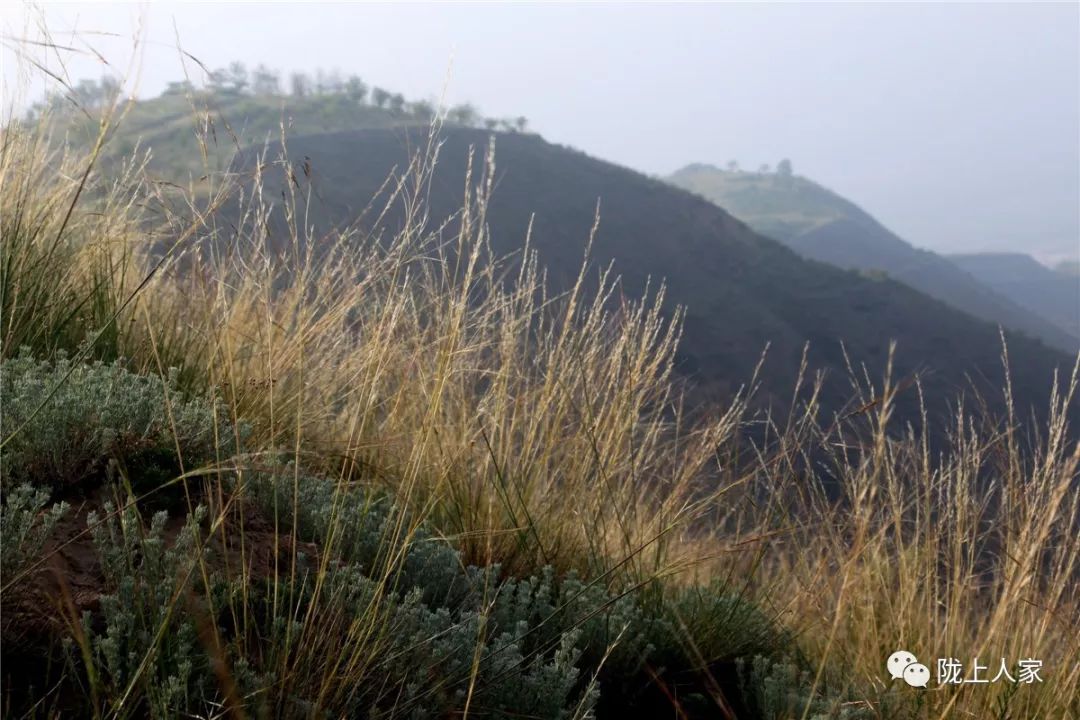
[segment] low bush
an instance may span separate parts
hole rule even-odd
[[[39,559],[49,536],[58,521],[69,509],[67,503],[62,502],[49,505],[49,491],[23,484],[5,491],[0,512],[0,574],[6,581],[19,574],[32,562]]]
[[[205,517],[205,509],[200,507],[169,543],[165,533],[168,515],[164,510],[154,514],[149,527],[144,527],[139,512],[131,505],[119,512],[109,503],[105,503],[103,518],[92,512],[88,519],[104,577],[104,591],[101,595],[99,614],[83,613],[81,632],[73,634],[82,644],[80,656],[84,671],[75,674],[85,678],[87,694],[95,715],[103,711],[118,716],[147,715],[154,718],[172,718],[183,712],[210,712],[217,697],[217,684],[211,671],[212,655],[201,646],[196,613],[185,590],[203,554],[198,526]]]
[[[26,352],[0,363],[0,391],[4,404],[4,441],[0,454],[5,489],[24,482],[55,491],[72,491],[100,481],[110,473],[136,479],[140,490],[150,490],[175,478],[182,471],[233,454],[237,439],[232,426],[212,402],[183,397],[177,389],[175,372],[164,378],[129,373],[120,362],[78,364],[61,353],[55,362],[35,360]],[[138,467],[139,473],[128,473],[131,467]]]
[[[748,660],[740,659],[738,663],[739,681],[752,717],[769,720],[877,720],[882,717],[891,720],[908,720],[917,717],[918,695],[888,691],[879,694],[872,703],[848,697],[842,687],[836,696],[831,696],[819,686],[815,691],[815,677],[803,664],[787,659],[772,659],[758,655]]]

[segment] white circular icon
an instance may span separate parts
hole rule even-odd
[[[903,678],[907,684],[913,687],[925,688],[929,682],[930,676],[928,667],[920,663],[917,662],[907,665],[903,672]]]
[[[916,657],[908,651],[898,650],[888,657],[887,664],[887,669],[893,679],[900,679],[904,677],[904,672],[905,668],[917,662]]]

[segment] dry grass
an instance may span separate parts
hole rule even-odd
[[[788,615],[804,649],[822,665],[821,681],[847,675],[871,697],[891,682],[882,663],[895,649],[909,650],[937,674],[936,658],[957,658],[970,679],[977,658],[985,680],[996,676],[1004,657],[1014,677],[1018,660],[1032,658],[1043,660],[1043,684],[1014,686],[1006,682],[944,686],[934,683],[922,699],[924,717],[1032,718],[1077,716],[1080,685],[1080,604],[1076,592],[1080,587],[1080,449],[1064,413],[1076,400],[1076,369],[1060,391],[1054,389],[1050,419],[1035,438],[1023,436],[1024,424],[1013,417],[995,425],[959,409],[945,448],[933,448],[928,435],[894,427],[889,421],[891,388],[888,384],[862,399],[879,402],[862,423],[829,433],[808,432],[810,440],[780,440],[784,452],[780,467],[761,469],[762,493],[784,498],[774,502],[777,539],[765,554],[760,579]],[[828,447],[815,478],[805,471],[812,462],[805,449]],[[829,478],[830,493],[823,492],[820,478]]]
[[[373,201],[364,222],[324,238],[309,238],[303,221],[306,198],[298,188],[283,201],[261,191],[266,180],[294,171],[288,158],[265,157],[253,175],[216,177],[208,193],[187,194],[148,183],[134,161],[118,179],[95,174],[98,146],[88,156],[49,138],[45,121],[33,129],[9,123],[0,140],[2,342],[5,358],[25,344],[44,357],[62,350],[87,358],[126,358],[139,370],[158,374],[177,366],[190,392],[214,392],[254,430],[244,441],[245,459],[284,449],[301,464],[341,479],[387,487],[419,518],[461,546],[468,562],[500,562],[509,573],[526,574],[544,566],[637,583],[685,584],[719,582],[747,593],[796,631],[798,646],[818,667],[818,687],[843,685],[870,704],[889,684],[883,660],[898,647],[929,658],[980,659],[993,676],[1001,659],[1041,658],[1045,683],[935,686],[919,696],[920,717],[1080,718],[1080,480],[1080,448],[1064,412],[1076,402],[1077,372],[1054,391],[1051,419],[1037,431],[1014,416],[999,422],[960,410],[946,448],[932,450],[927,429],[893,428],[889,418],[895,387],[859,388],[867,410],[840,423],[819,423],[811,386],[800,412],[752,451],[740,436],[749,414],[747,397],[721,412],[690,420],[671,374],[680,321],[661,315],[662,287],[644,303],[625,299],[612,272],[601,273],[599,295],[585,294],[586,269],[572,292],[550,298],[534,253],[492,258],[485,223],[495,153],[480,147],[466,184],[469,201],[453,219],[427,217],[424,200],[438,152],[438,133]],[[308,638],[305,652],[281,658],[295,681],[322,683],[322,695],[340,692],[328,678],[364,676],[379,640],[370,623]],[[402,227],[372,221],[394,203],[409,208]],[[266,236],[272,215],[290,229],[285,245]],[[407,545],[415,526],[402,526],[394,541]],[[226,222],[218,210],[227,204],[240,210]]]

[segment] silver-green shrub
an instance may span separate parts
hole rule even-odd
[[[771,659],[758,655],[749,660],[741,659],[737,662],[740,684],[744,695],[756,717],[767,720],[876,720],[883,717],[892,720],[910,720],[916,716],[916,704],[912,700],[917,694],[900,695],[890,692],[879,694],[873,706],[854,698],[848,698],[844,692],[830,693],[827,685],[820,682],[815,690],[813,673],[789,659]]]
[[[170,543],[166,539],[167,512],[155,513],[148,528],[132,505],[119,512],[106,502],[103,519],[94,511],[87,519],[99,558],[107,591],[100,596],[100,619],[84,612],[82,632],[90,665],[84,675],[107,708],[119,712],[126,700],[151,718],[175,718],[206,710],[217,701],[216,683],[210,670],[209,656],[200,643],[194,618],[185,605],[188,588],[203,551],[199,539],[199,527],[205,517],[205,509],[199,506]]]
[[[415,523],[389,495],[297,471],[293,465],[287,464],[272,472],[242,473],[244,490],[268,516],[277,518],[282,527],[290,528],[295,524],[300,537],[357,566],[369,577],[387,577],[388,583],[402,594],[420,588],[424,602],[434,606],[459,603],[475,586],[477,569],[464,568],[457,551],[446,541],[432,536],[422,525]]]
[[[134,478],[161,483],[174,477],[179,465],[178,450],[187,468],[234,452],[234,432],[215,403],[183,397],[176,387],[175,369],[165,378],[130,373],[119,363],[78,364],[61,355],[55,363],[36,361],[25,352],[0,364],[0,395],[3,407],[3,444],[0,454],[4,488],[25,482],[54,489],[70,488],[103,476],[111,460]]]
[[[40,559],[41,553],[55,525],[68,510],[67,503],[57,503],[45,510],[49,502],[49,491],[23,484],[4,492],[3,501],[0,507],[0,576],[5,584],[11,581],[36,560]]]

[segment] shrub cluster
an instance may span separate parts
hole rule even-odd
[[[457,548],[435,535],[388,493],[307,473],[292,462],[222,473],[223,489],[275,524],[274,544],[291,537],[292,554],[264,578],[237,571],[217,556],[227,551],[213,540],[214,519],[202,505],[181,522],[164,509],[147,516],[143,502],[118,508],[108,501],[86,518],[103,581],[98,609],[84,612],[79,629],[60,638],[69,686],[80,689],[84,704],[66,710],[169,717],[208,714],[228,704],[254,716],[442,717],[466,709],[484,716],[562,718],[625,714],[646,697],[655,677],[685,684],[688,673],[760,654],[771,656],[786,640],[754,605],[715,588],[683,590],[618,586],[612,577],[584,578],[547,567],[531,577],[508,577],[499,566],[465,566]],[[176,453],[193,464],[235,451],[232,429],[212,403],[181,397],[170,381],[135,375],[118,365],[37,362],[25,354],[2,364],[6,419],[18,431],[4,448],[3,569],[7,578],[40,553],[66,504],[47,506],[52,493],[83,484],[117,462],[133,487],[164,480],[163,470],[177,471]],[[754,665],[748,681],[770,689],[778,680]]]
[[[26,483],[4,491],[3,511],[0,515],[0,575],[7,580],[23,571],[30,563],[39,558],[49,536],[56,524],[69,508],[67,503],[60,502],[49,506],[49,492]]]
[[[139,489],[148,490],[175,477],[178,472],[234,453],[237,438],[231,425],[215,405],[200,399],[186,399],[176,388],[176,371],[164,378],[133,374],[119,363],[76,364],[62,353],[55,362],[37,361],[26,352],[0,363],[0,395],[3,399],[5,441],[0,453],[5,489],[24,482],[55,491],[74,491],[113,472],[138,481]]]

